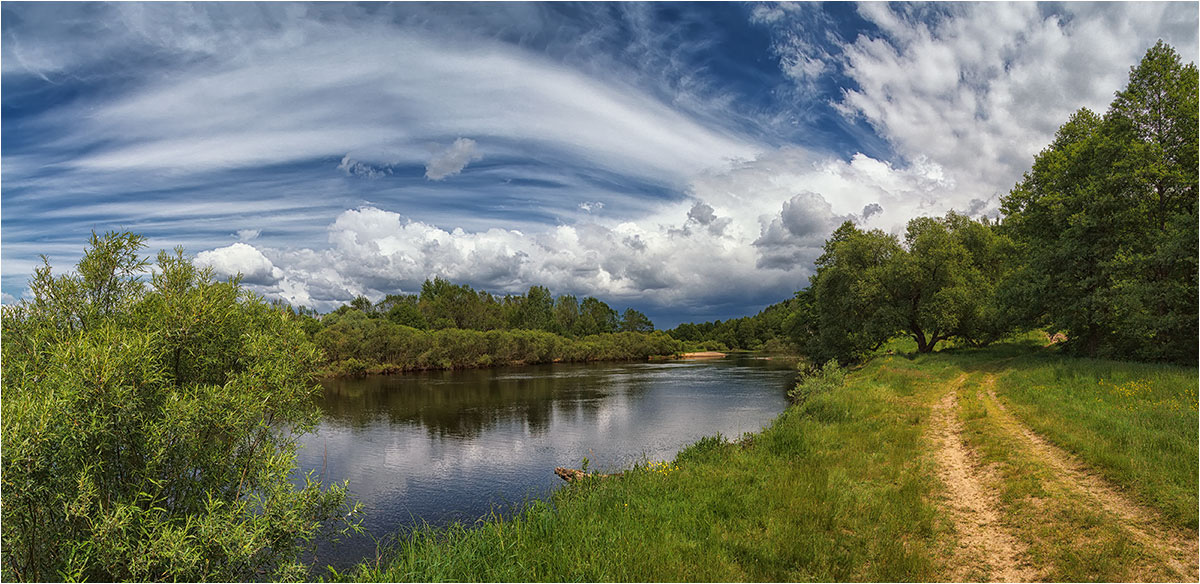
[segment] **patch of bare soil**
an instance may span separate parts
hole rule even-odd
[[[680,354],[679,358],[683,360],[712,359],[717,359],[725,357],[727,355],[723,352],[709,351],[703,351],[701,352],[693,352]]]
[[[954,382],[954,387],[933,409],[929,427],[937,445],[935,456],[941,479],[947,488],[948,498],[945,504],[959,534],[959,544],[952,561],[950,581],[961,581],[982,576],[989,580],[1006,582],[1029,581],[1036,577],[1036,571],[1021,561],[1025,548],[1002,523],[998,497],[991,485],[996,484],[989,471],[977,463],[978,457],[963,443],[963,427],[955,414],[957,407],[957,388],[967,376],[963,375]],[[978,568],[986,568],[986,577],[978,573]]]
[[[1065,479],[1066,484],[1085,494],[1108,512],[1120,518],[1134,539],[1155,554],[1184,581],[1196,582],[1200,576],[1200,549],[1196,534],[1168,526],[1158,513],[1133,501],[1070,453],[1048,442],[1009,413],[994,392],[995,377],[989,375],[985,380],[988,398],[995,403],[1002,418],[1001,423],[1023,438],[1028,444],[1032,453]]]

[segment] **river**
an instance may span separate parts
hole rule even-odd
[[[472,522],[494,510],[504,512],[527,498],[543,497],[564,483],[552,473],[556,466],[579,468],[586,456],[591,470],[619,470],[642,460],[671,460],[682,447],[717,433],[730,438],[759,430],[785,409],[795,370],[781,363],[741,354],[717,360],[634,363],[563,364],[419,373],[326,381],[320,404],[324,416],[316,432],[302,438],[297,462],[302,471],[313,470],[326,481],[348,480],[352,494],[366,506],[364,526],[375,538],[383,538],[424,522],[438,526],[454,521]],[[376,545],[371,536],[357,536],[333,545],[321,544],[316,560],[342,569],[375,554]]]

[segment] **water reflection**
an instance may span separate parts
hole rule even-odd
[[[298,457],[301,469],[319,471],[326,480],[349,480],[353,492],[366,504],[366,528],[380,537],[424,521],[439,525],[455,520],[472,521],[496,507],[505,508],[526,498],[544,496],[561,482],[553,474],[554,466],[577,466],[586,455],[595,469],[617,469],[642,459],[669,459],[683,446],[717,432],[730,437],[760,429],[784,408],[794,371],[767,361],[743,358],[703,362],[608,364],[568,364],[386,376],[328,382],[320,404],[325,416],[316,434],[305,437]],[[319,552],[320,561],[344,567],[374,552],[374,545],[369,538],[359,538]]]
[[[648,384],[643,379],[628,379],[617,370],[606,371],[568,365],[564,366],[540,366],[521,369],[447,371],[327,381],[321,405],[327,421],[346,427],[361,429],[378,422],[382,415],[391,424],[418,424],[434,438],[474,439],[504,418],[522,419],[535,436],[547,429],[556,409],[568,404],[555,397],[570,385],[570,408],[582,407],[588,414],[595,416],[608,400],[619,394],[644,391]]]

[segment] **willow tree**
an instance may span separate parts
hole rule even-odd
[[[312,399],[318,389],[311,376],[318,354],[295,316],[243,290],[237,281],[215,282],[211,272],[198,270],[181,253],[160,253],[148,286],[143,280],[150,263],[139,254],[144,239],[126,232],[96,236],[74,272],[54,277],[48,264],[37,270],[31,285],[33,298],[3,311],[2,400],[3,577],[12,580],[237,580],[306,578],[300,553],[324,525],[346,519],[357,510],[347,507],[345,485],[324,489],[310,478],[299,489],[291,484],[297,435],[314,427],[318,414]]]
[[[818,269],[809,292],[796,305],[816,326],[802,327],[795,317],[789,325],[793,329],[808,330],[807,352],[817,363],[833,357],[845,363],[856,360],[900,334],[912,338],[919,352],[932,352],[939,343],[952,339],[978,345],[996,340],[1011,331],[1012,318],[997,305],[995,289],[1012,271],[1011,244],[986,221],[977,221],[952,211],[942,218],[920,217],[909,221],[903,241],[879,230],[863,231],[846,221],[825,244],[825,253],[815,262]]]

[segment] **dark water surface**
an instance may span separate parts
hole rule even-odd
[[[729,438],[760,430],[784,409],[795,370],[758,357],[742,356],[706,361],[639,363],[564,364],[421,373],[328,381],[320,404],[325,416],[316,433],[302,438],[298,459],[300,470],[315,470],[327,481],[349,480],[352,493],[366,506],[364,526],[377,539],[396,534],[424,521],[439,526],[456,520],[470,523],[493,510],[506,511],[527,498],[542,497],[564,483],[552,473],[556,466],[579,468],[585,456],[594,470],[619,470],[642,460],[671,460],[681,448],[717,432]],[[343,568],[374,555],[376,546],[371,537],[357,537],[319,548],[317,561]]]

